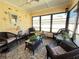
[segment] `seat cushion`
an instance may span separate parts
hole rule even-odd
[[[62,47],[58,46],[53,48],[52,49],[54,55],[59,55],[67,53],[66,52]]]
[[[12,42],[12,41],[16,40],[16,37],[11,37],[13,38],[6,39],[8,43]]]

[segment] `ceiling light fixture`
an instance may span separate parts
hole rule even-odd
[[[30,3],[34,1],[37,2],[40,0],[26,0],[26,2]]]
[[[26,0],[26,2],[30,3],[34,1],[37,2],[40,0]]]

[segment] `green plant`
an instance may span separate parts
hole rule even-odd
[[[70,37],[68,33],[67,32],[63,32],[62,35],[64,39],[70,39]]]
[[[31,42],[38,40],[36,38],[38,37],[35,35],[34,35],[29,38]]]

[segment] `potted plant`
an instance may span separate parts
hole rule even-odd
[[[66,39],[70,39],[69,34],[67,32],[63,32],[62,34],[64,41]]]
[[[31,42],[33,42],[37,40],[36,38],[38,37],[35,35],[34,35],[29,38]]]

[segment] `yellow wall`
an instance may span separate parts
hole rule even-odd
[[[32,26],[31,15],[23,10],[22,10],[18,8],[8,4],[0,1],[0,32],[3,31],[7,31],[15,33],[19,30],[21,29],[26,30],[28,30],[26,29]],[[18,18],[17,25],[15,27],[12,23],[11,25],[10,18],[10,14],[13,14],[18,16]],[[12,8],[10,10],[7,8]]]

